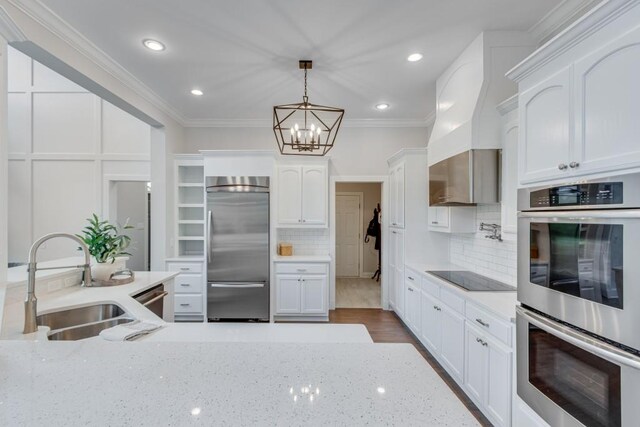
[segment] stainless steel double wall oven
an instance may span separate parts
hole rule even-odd
[[[552,426],[625,426],[640,425],[640,276],[640,173],[550,187],[521,189],[518,196],[518,298],[522,305],[517,312],[517,385],[519,396]]]

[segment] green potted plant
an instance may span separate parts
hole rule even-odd
[[[117,271],[125,268],[126,256],[131,256],[126,250],[129,246],[131,242],[131,238],[127,235],[120,232],[117,226],[110,223],[106,220],[100,220],[96,214],[92,214],[92,218],[87,219],[89,225],[84,228],[81,234],[76,234],[87,246],[96,263],[92,267],[92,275],[94,279],[104,281],[109,280],[112,274]],[[132,229],[132,226],[125,224],[122,228],[122,230]]]

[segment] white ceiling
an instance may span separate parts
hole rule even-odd
[[[435,79],[482,30],[528,30],[561,0],[261,0],[226,1],[222,0],[40,0],[49,8],[145,84],[189,121],[219,119],[242,120],[270,120],[273,105],[301,101],[303,76],[297,65],[298,59],[312,59],[315,65],[309,75],[310,102],[346,108],[345,119],[423,120],[435,110]],[[159,54],[149,51],[141,45],[144,38],[155,38],[166,44],[167,49]],[[421,52],[425,59],[416,63],[408,63],[405,58],[412,52]],[[373,107],[380,102],[390,103],[391,107],[382,113]],[[194,86],[206,92],[203,97],[195,97],[189,93]]]

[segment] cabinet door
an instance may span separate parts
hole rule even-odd
[[[478,405],[484,406],[486,397],[486,381],[488,361],[488,344],[485,338],[473,328],[467,325],[466,331],[465,379],[464,384],[467,392]]]
[[[389,207],[387,215],[388,217],[388,224],[391,226],[397,226],[397,210],[396,208],[398,200],[397,193],[397,185],[396,183],[397,179],[396,168],[391,168],[389,172]]]
[[[405,287],[403,286],[404,282],[404,232],[401,230],[394,230],[396,238],[395,247],[396,252],[395,259],[395,278],[396,300],[397,313],[402,317],[405,309],[404,305],[405,299],[404,293]]]
[[[278,275],[276,278],[276,312],[279,314],[297,314],[301,313],[301,287],[302,285],[300,276],[290,275]]]
[[[327,314],[327,277],[323,275],[313,276],[310,275],[301,277],[302,289],[302,314]]]
[[[510,425],[512,397],[511,388],[512,383],[511,379],[512,375],[512,352],[507,348],[492,339],[487,339],[488,345],[488,361],[487,380],[486,409],[494,425],[506,427]]]
[[[442,326],[441,345],[441,358],[445,367],[451,376],[461,384],[464,377],[464,354],[465,332],[465,325],[464,318],[459,314],[449,308],[444,304],[440,304],[441,310],[441,322]]]
[[[323,165],[315,166],[302,166],[302,223],[309,225],[327,225],[327,208],[328,196],[327,167]]]
[[[405,167],[404,163],[400,163],[395,169],[395,184],[396,198],[395,203],[396,209],[395,220],[396,226],[404,228],[405,224]]]
[[[420,320],[421,316],[420,308],[421,302],[421,294],[419,289],[417,288],[410,282],[405,281],[406,292],[405,293],[405,309],[407,324],[416,336],[420,337],[420,332],[421,324]]]
[[[277,186],[278,195],[277,200],[278,224],[300,224],[302,217],[302,210],[301,212],[302,202],[301,198],[302,192],[302,169],[298,166],[280,166],[278,169],[278,188]]]
[[[394,310],[396,309],[396,289],[395,289],[398,284],[396,282],[396,256],[397,252],[396,248],[397,242],[397,230],[390,230],[389,235],[389,242],[386,249],[384,249],[388,251],[388,270],[387,276],[389,283],[388,290],[387,288],[388,293],[389,303]]]
[[[429,208],[429,220],[428,222],[429,228],[449,228],[449,208],[440,206],[434,206]]]
[[[421,294],[421,331],[420,336],[423,343],[437,355],[440,351],[441,333],[442,329],[441,318],[441,310],[439,301],[424,291]]]
[[[520,179],[521,183],[528,183],[556,178],[570,175],[570,150],[572,139],[571,93],[571,66],[563,70],[523,92],[519,96],[520,138],[519,151]]]
[[[579,163],[575,168],[576,172],[582,174],[636,167],[640,165],[640,122],[638,118],[640,111],[640,86],[637,81],[640,74],[640,29],[636,29],[604,46],[575,64],[576,117],[576,137],[575,150],[572,161]]]

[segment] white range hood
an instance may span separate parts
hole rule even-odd
[[[505,73],[534,50],[535,44],[530,35],[524,32],[504,31],[487,31],[480,34],[439,78],[436,84],[437,99],[436,118],[428,146],[430,166],[455,155],[473,149],[501,149],[501,133],[500,115],[496,109],[498,104],[518,91],[516,84],[505,77]]]

